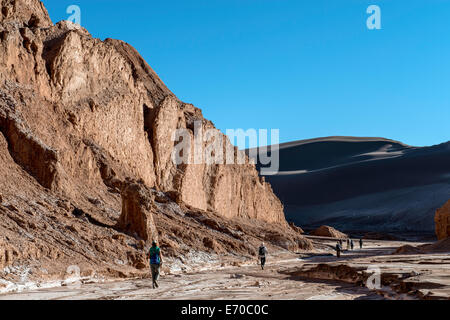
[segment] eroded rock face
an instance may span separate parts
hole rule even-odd
[[[312,243],[288,227],[284,218],[283,206],[270,187],[258,174],[253,164],[245,164],[177,164],[171,161],[175,143],[171,140],[174,130],[185,129],[192,143],[195,139],[195,123],[203,130],[215,130],[225,149],[231,149],[232,158],[238,158],[238,152],[225,136],[192,105],[181,102],[164,84],[136,50],[122,41],[109,39],[102,41],[92,38],[88,31],[67,22],[52,23],[40,1],[34,0],[0,0],[2,8],[0,18],[0,278],[11,276],[2,274],[2,267],[17,265],[33,265],[34,277],[65,277],[67,266],[75,264],[83,268],[82,273],[88,275],[94,271],[107,276],[125,277],[146,266],[145,252],[149,241],[160,237],[161,246],[168,256],[188,255],[193,250],[217,254],[226,253],[251,257],[262,240],[275,247],[294,250],[312,249]],[[202,147],[207,148],[207,142],[201,140]]]
[[[4,83],[0,97],[0,124],[2,132],[10,144],[9,148],[15,160],[45,187],[76,197],[83,191],[73,185],[89,185],[93,187],[102,179],[97,155],[93,154],[90,144],[97,146],[120,166],[124,176],[143,181],[149,187],[154,187],[165,192],[178,191],[183,202],[200,209],[215,211],[228,218],[241,217],[285,224],[282,204],[273,193],[269,184],[260,179],[253,165],[197,164],[174,164],[172,160],[174,145],[172,138],[175,129],[188,129],[194,144],[194,123],[199,122],[203,132],[209,129],[216,130],[211,122],[203,118],[201,111],[192,105],[181,102],[164,84],[151,68],[131,46],[121,41],[109,39],[102,41],[95,39],[83,28],[74,28],[73,24],[63,21],[53,26],[40,1],[2,1],[2,7],[8,8],[7,19],[22,22],[18,25],[2,22],[0,57],[0,81]],[[225,149],[230,148],[237,154],[227,137],[219,132]],[[30,26],[27,21],[29,13],[34,11],[39,21]],[[202,147],[207,148],[209,143],[203,142]],[[8,106],[12,100],[14,106]]]
[[[10,152],[15,161],[27,170],[31,175],[35,177],[38,182],[46,188],[54,190],[58,188],[59,172],[59,157],[57,151],[48,146],[35,136],[27,126],[19,110],[18,104],[13,97],[7,95],[0,88],[0,130],[5,136],[8,142]]]
[[[438,240],[442,240],[450,237],[450,199],[444,206],[436,211],[435,219],[436,229],[436,234],[438,238]]]
[[[151,191],[140,182],[126,182],[121,193],[122,201],[122,212],[118,221],[117,228],[127,233],[140,238],[147,242],[158,241],[158,235],[153,218],[152,209],[153,211],[154,201]]]
[[[44,6],[42,2],[38,0],[1,0],[0,23],[14,22],[22,24],[29,27],[49,27],[52,23]]]

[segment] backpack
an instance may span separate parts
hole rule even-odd
[[[150,248],[150,264],[160,264],[160,259],[159,254],[160,250],[159,247],[154,247]]]
[[[266,252],[266,251],[265,247],[260,247],[259,250],[259,254],[260,256],[264,256]]]

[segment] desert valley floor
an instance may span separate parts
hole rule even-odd
[[[405,244],[416,246],[424,243],[411,243],[375,240],[366,240],[363,249],[356,248],[352,251],[344,251],[340,259],[336,258],[331,248],[336,240],[318,237],[311,238],[321,249],[311,254],[296,254],[280,253],[269,258],[266,270],[262,271],[256,262],[219,268],[205,268],[196,272],[162,274],[160,281],[160,288],[155,290],[151,289],[151,280],[147,278],[114,282],[100,282],[86,281],[82,284],[73,283],[65,286],[4,294],[0,295],[0,299],[38,299],[59,300],[82,299],[116,300],[127,299],[147,300],[170,299],[299,299],[318,300],[322,299],[343,300],[368,299],[372,300],[383,299],[450,299],[450,255],[446,253],[427,254],[417,253],[396,254],[396,250]],[[381,288],[372,290],[367,288],[361,276],[369,267],[373,270],[378,267],[381,272]]]

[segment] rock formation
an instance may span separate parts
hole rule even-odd
[[[435,219],[436,231],[437,238],[440,240],[446,239],[446,238],[450,237],[450,199],[444,206],[436,211]]]
[[[431,244],[427,244],[418,246],[405,245],[398,248],[396,250],[393,254],[415,254],[438,253],[449,253],[450,251],[450,238],[446,238],[444,239]]]
[[[52,23],[48,15],[47,11],[41,1],[29,0],[1,0],[1,8],[0,23],[4,24],[8,22],[18,23],[23,26],[32,27],[48,27],[52,25]]]
[[[252,165],[217,165],[189,164],[175,165],[171,158],[174,147],[171,137],[176,129],[188,129],[193,139],[193,128],[195,120],[199,122],[203,131],[214,128],[212,123],[204,119],[199,109],[178,100],[134,49],[124,42],[108,39],[103,42],[90,36],[86,30],[74,27],[71,23],[61,22],[53,26],[39,1],[22,0],[9,7],[9,1],[3,1],[2,6],[8,14],[1,27],[2,50],[0,67],[2,86],[1,96],[0,126],[15,161],[25,168],[44,187],[70,194],[76,193],[72,186],[75,182],[81,184],[100,178],[90,146],[95,145],[105,150],[124,170],[126,175],[136,179],[142,179],[146,185],[164,191],[176,191],[180,193],[182,201],[197,208],[216,211],[227,217],[237,217],[255,218],[271,222],[284,223],[283,207],[272,191],[270,186],[259,178],[258,173]],[[31,10],[38,22],[30,26],[28,21]],[[228,139],[221,134],[226,149],[230,147]]]
[[[121,193],[122,197],[122,212],[117,225],[117,228],[142,239],[147,242],[147,241],[158,240],[158,236],[153,218],[152,210],[154,201],[151,191],[142,184],[138,182],[130,182],[124,186]]]
[[[311,232],[310,235],[318,236],[335,238],[340,239],[345,239],[349,237],[345,234],[337,230],[332,227],[328,226],[322,226],[317,229]]]
[[[232,150],[232,159],[242,155],[211,122],[203,118],[201,110],[178,99],[164,84],[152,69],[130,45],[118,40],[107,39],[103,41],[94,38],[84,29],[69,22],[52,23],[42,3],[37,0],[1,0],[0,29],[0,233],[3,237],[0,253],[0,267],[17,263],[34,264],[40,274],[39,268],[52,269],[55,276],[65,271],[66,263],[78,262],[109,275],[123,276],[127,267],[142,268],[145,261],[142,255],[147,240],[158,237],[162,246],[174,256],[194,250],[238,252],[250,254],[263,238],[274,239],[274,246],[295,250],[311,248],[311,243],[289,227],[285,221],[282,204],[246,157],[246,164],[177,164],[171,161],[175,143],[171,140],[175,129],[185,129],[192,143],[196,142],[196,129],[215,131],[225,150]],[[207,142],[200,140],[202,148],[208,148]],[[211,226],[204,221],[216,221]],[[239,233],[229,228],[243,229]]]

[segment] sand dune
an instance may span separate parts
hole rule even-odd
[[[270,147],[280,149],[280,173],[266,177],[275,192],[285,205],[285,212],[288,219],[304,227],[314,227],[327,222],[338,228],[346,230],[421,231],[433,232],[434,228],[433,217],[434,211],[450,198],[450,142],[430,147],[412,147],[397,141],[380,138],[334,137],[323,138],[292,142]]]

